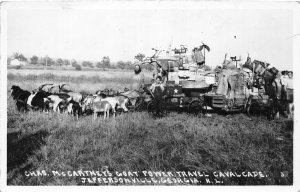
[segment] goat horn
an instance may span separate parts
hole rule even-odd
[[[68,85],[66,84],[62,84],[59,86],[61,90],[65,85]]]
[[[52,89],[56,86],[51,86],[48,90],[48,92],[52,91]]]
[[[53,85],[53,83],[51,84],[44,84],[39,87],[38,86],[38,90],[42,90],[44,86],[49,85]]]

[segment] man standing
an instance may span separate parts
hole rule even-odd
[[[141,89],[144,85],[144,74],[142,72],[140,65],[135,65],[134,72],[133,78],[132,76],[133,81],[130,88],[132,90],[137,90]]]
[[[163,95],[164,87],[162,83],[162,77],[160,76],[158,76],[155,81],[149,88],[152,93],[153,93],[155,104],[154,102],[156,111],[156,116],[162,116],[162,109]]]
[[[280,82],[282,87],[281,88],[281,101],[283,105],[283,112],[284,116],[288,116],[287,112],[289,107],[289,103],[292,103],[293,101],[293,91],[292,76],[292,72],[290,75],[289,72],[287,71],[282,71],[282,76],[280,78]],[[289,75],[291,78],[290,80]]]
[[[282,71],[281,74],[282,74],[280,78],[280,82],[282,87],[281,90],[281,100],[285,103],[287,99],[287,88],[288,80],[287,71]]]
[[[290,71],[289,70],[288,75],[286,88],[287,100],[290,104],[291,103],[293,102],[293,73],[294,72]]]

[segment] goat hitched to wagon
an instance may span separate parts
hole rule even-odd
[[[111,89],[110,91],[109,89],[101,90],[97,91],[96,94],[102,94],[102,96],[106,97],[106,96],[110,97],[117,96],[124,96],[124,97],[129,99],[130,102],[126,103],[126,108],[130,111],[141,111],[146,109],[148,102],[149,100],[150,102],[150,94],[146,89],[146,85],[145,87],[141,87],[141,89],[139,90],[128,90],[126,87],[124,91],[116,91]]]

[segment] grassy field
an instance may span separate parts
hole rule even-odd
[[[68,84],[66,88],[79,92],[83,91],[91,93],[94,93],[98,90],[107,88],[117,90],[123,90],[131,84],[132,80],[133,71],[112,70],[104,71],[80,71],[70,70],[72,71],[64,70],[34,70],[34,74],[31,70],[18,70],[8,69],[8,88],[10,88],[12,84],[21,85],[25,89],[32,90],[38,87],[43,84],[48,83],[53,83],[56,85],[66,83]],[[150,83],[152,73],[146,70],[145,75],[145,81]]]
[[[8,73],[18,75],[16,74],[24,75],[28,75],[33,74],[37,75],[48,74],[52,74],[60,76],[66,76],[78,77],[83,75],[86,77],[97,76],[107,78],[111,78],[113,74],[115,76],[128,77],[133,74],[133,71],[128,70],[114,69],[106,69],[105,71],[100,69],[96,69],[92,70],[93,69],[79,71],[72,69],[66,69],[64,70],[54,69],[53,70],[49,69],[8,69]],[[150,72],[145,70],[144,72],[147,74],[150,74]]]
[[[54,176],[51,171],[99,170],[106,165],[111,173],[126,171],[202,171],[208,173],[208,178],[214,180],[214,172],[233,172],[262,171],[267,177],[260,178],[244,177],[239,178],[233,177],[220,177],[221,185],[293,185],[293,122],[285,119],[280,119],[273,121],[269,121],[263,116],[254,117],[254,121],[248,121],[243,114],[237,114],[226,116],[213,113],[211,117],[196,117],[183,112],[171,112],[166,117],[155,119],[146,112],[120,114],[116,118],[92,120],[92,116],[85,116],[77,120],[67,114],[45,113],[35,112],[21,113],[17,111],[13,100],[8,97],[8,117],[7,138],[8,176],[7,181],[8,185],[95,185],[83,183],[80,177]],[[25,89],[30,90],[37,87],[41,84],[51,82],[58,83],[67,82],[72,90],[92,92],[102,88],[111,87],[117,89],[122,89],[130,83],[130,78],[124,73],[113,72],[97,76],[63,74],[35,74],[37,75],[11,73],[8,70],[8,89],[13,85],[18,85]],[[44,176],[27,176],[28,171],[38,171],[44,170],[50,175]],[[139,174],[140,179],[144,176]],[[204,182],[200,184],[211,184]]]

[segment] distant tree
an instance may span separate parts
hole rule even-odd
[[[82,70],[81,66],[79,65],[75,59],[72,59],[71,64],[73,68],[74,66],[75,70]]]
[[[21,53],[15,52],[12,54],[12,58],[14,59],[18,59],[20,54]]]
[[[110,68],[111,66],[110,60],[109,56],[105,56],[102,58],[102,62],[105,68]]]
[[[94,67],[92,62],[88,61],[83,61],[82,64],[82,66],[86,67],[90,67],[93,68]]]
[[[42,65],[46,65],[46,57],[39,57],[38,59],[38,63],[40,63]]]
[[[70,61],[68,59],[64,59],[63,63],[65,64],[63,65],[69,66],[70,65]]]
[[[117,68],[124,69],[126,68],[126,63],[122,61],[118,61],[117,64]]]
[[[139,61],[143,61],[144,57],[145,59],[145,54],[139,53],[134,57],[134,58],[138,60]]]
[[[55,60],[49,57],[47,57],[47,66],[55,65],[57,63],[54,61]]]
[[[91,62],[90,61],[88,65],[90,68],[94,68],[94,64]]]
[[[104,70],[104,64],[101,62],[97,62],[96,65],[97,68],[103,68]]]
[[[132,62],[131,61],[127,61],[126,63],[125,61],[126,69],[134,69],[134,66]]]
[[[50,66],[55,64],[55,61],[51,58],[47,56],[45,57],[41,57],[38,62],[42,65],[45,65]]]
[[[38,60],[39,58],[38,57],[34,55],[35,56],[33,56],[30,58],[31,62],[29,63],[34,64],[38,64]]]
[[[27,59],[22,53],[19,57],[19,60],[22,61],[27,61]]]
[[[63,63],[63,59],[59,58],[56,60],[56,64],[59,66],[62,66],[64,62]]]
[[[78,64],[76,64],[75,67],[76,70],[82,70],[81,66]]]
[[[18,59],[20,61],[27,61],[27,59],[23,54],[15,52],[14,54],[13,52],[13,57],[14,59]]]
[[[74,58],[71,62],[72,67],[76,67],[78,64],[76,60]]]

